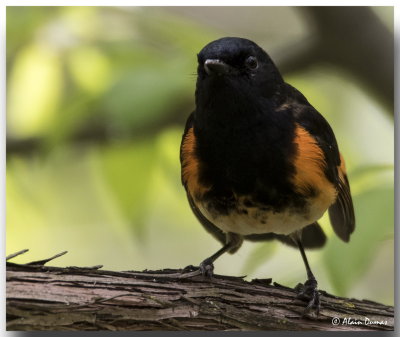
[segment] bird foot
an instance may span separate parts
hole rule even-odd
[[[297,292],[297,298],[308,302],[308,303],[303,313],[303,317],[304,316],[310,313],[314,313],[318,317],[320,310],[320,297],[319,292],[317,288],[317,281],[314,279],[309,279],[303,284],[299,283],[295,288]]]
[[[203,262],[202,261],[198,267],[191,265],[189,265],[185,267],[182,269],[182,273],[192,272],[198,270],[199,270],[201,274],[205,277],[211,278],[213,275],[214,266],[211,260],[207,258]]]
[[[201,274],[205,277],[211,278],[213,275],[214,266],[212,261],[211,260],[207,258],[207,259],[200,263],[199,267]]]

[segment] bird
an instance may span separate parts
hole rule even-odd
[[[312,272],[305,253],[306,248],[319,248],[325,245],[326,237],[318,221],[327,210],[334,231],[341,240],[348,242],[355,228],[355,215],[345,163],[333,131],[326,119],[314,108],[299,90],[285,82],[279,70],[268,54],[252,40],[238,37],[223,37],[207,44],[197,55],[197,76],[195,94],[195,109],[188,117],[183,134],[180,149],[181,179],[191,209],[202,226],[222,244],[222,248],[200,263],[199,269],[204,276],[213,277],[214,261],[226,252],[233,254],[240,248],[244,240],[253,242],[275,240],[299,249],[306,269],[307,280],[297,288],[299,298],[307,302],[304,314],[315,312],[318,316],[320,309],[320,297],[317,280]]]

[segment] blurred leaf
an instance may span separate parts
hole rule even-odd
[[[148,41],[164,41],[157,46],[165,50],[163,54],[170,53],[176,55],[182,54],[186,58],[191,58],[196,64],[196,53],[208,43],[213,40],[219,37],[218,33],[210,29],[206,26],[202,26],[181,16],[171,14],[163,8],[155,8],[143,7],[137,13],[136,20],[139,28],[143,35],[147,37]]]
[[[144,141],[133,144],[131,143],[119,143],[102,149],[99,154],[99,158],[102,172],[106,183],[116,199],[121,211],[130,222],[135,233],[138,234],[138,238],[142,238],[143,233],[143,217],[146,213],[148,206],[148,196],[156,153],[154,149],[154,143],[150,141]]]
[[[108,87],[110,80],[110,62],[106,56],[101,51],[94,47],[80,47],[72,50],[70,53],[68,58],[70,69],[74,79],[79,86],[90,94],[98,94]]]
[[[44,221],[43,204],[41,198],[38,197],[38,194],[43,194],[43,188],[38,191],[34,190],[32,182],[38,182],[38,175],[35,175],[36,171],[32,167],[33,165],[28,165],[28,162],[22,158],[15,157],[7,161],[6,174],[6,179],[7,185],[6,192],[7,206],[6,219],[8,236],[6,237],[10,238],[11,229],[17,226],[22,231],[27,225],[38,224],[37,227],[42,226]]]
[[[254,274],[255,270],[268,261],[273,255],[276,251],[277,247],[277,243],[274,239],[270,241],[261,243],[256,243],[256,245],[247,257],[242,268],[242,273],[247,275]]]
[[[51,148],[55,149],[59,146],[63,145],[63,143],[68,141],[70,137],[82,130],[88,122],[89,118],[95,116],[92,118],[96,121],[102,120],[96,107],[97,99],[87,95],[82,95],[78,92],[69,94],[68,99],[68,104],[63,104],[59,111],[59,116],[52,121],[51,127],[49,127],[43,132],[44,144],[47,148],[51,149]],[[93,129],[94,133],[99,123],[92,123]]]
[[[164,171],[170,181],[174,183],[178,188],[180,192],[184,188],[181,184],[180,167],[180,145],[183,133],[183,126],[179,128],[177,127],[171,127],[160,133],[157,139],[157,144],[159,151],[160,156],[158,160],[160,166]]]
[[[77,7],[73,6],[62,6],[61,9],[61,18],[62,24],[66,26],[67,30],[71,32],[75,36],[83,40],[88,41],[101,37],[101,33],[103,30],[107,30],[107,28],[101,21],[100,12],[103,7],[91,6],[81,6]]]
[[[38,29],[54,18],[55,14],[59,11],[59,7],[51,6],[6,6],[6,13],[7,18],[6,23],[6,33],[7,37],[6,41],[7,45],[6,49],[8,61],[13,61],[12,58],[15,52],[22,46],[26,46],[29,42],[37,33]]]
[[[24,48],[18,55],[15,61],[15,65],[10,75],[10,81],[8,97],[8,109],[7,113],[8,123],[8,132],[14,136],[25,137],[39,136],[48,128],[56,114],[58,105],[61,97],[62,85],[62,78],[61,65],[59,56],[56,52],[46,45],[32,44]]]
[[[325,263],[330,280],[338,295],[346,296],[350,288],[356,283],[369,267],[376,251],[379,247],[381,241],[386,239],[388,235],[394,231],[394,190],[392,186],[382,186],[377,188],[368,190],[360,194],[353,196],[356,215],[356,227],[355,231],[352,235],[348,244],[344,243],[335,237],[329,241],[328,245],[324,251],[323,259]]]
[[[357,167],[349,172],[349,177],[351,188],[352,194],[358,194],[363,192],[366,190],[376,188],[381,186],[385,184],[393,182],[394,174],[394,164],[372,164],[370,165],[362,165]]]
[[[182,100],[182,93],[185,89],[185,85],[187,80],[185,76],[175,76],[180,73],[180,66],[176,67],[172,64],[167,67],[155,64],[151,66],[144,66],[139,69],[127,71],[117,80],[115,84],[104,97],[104,105],[109,117],[112,121],[113,126],[125,133],[144,128],[148,128],[157,121],[164,119],[171,113],[173,107],[176,107]]]
[[[360,176],[372,174],[381,172],[382,171],[387,171],[389,170],[393,172],[394,168],[394,164],[374,164],[370,165],[364,165],[356,168],[351,171],[351,174],[354,179],[358,179]]]

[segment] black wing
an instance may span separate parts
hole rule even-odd
[[[343,165],[338,169],[342,171],[340,176],[338,188],[338,195],[336,201],[329,209],[329,215],[331,223],[335,232],[343,241],[348,242],[350,238],[350,234],[354,231],[355,227],[355,217],[353,205],[351,196],[349,183],[346,174],[343,169],[344,165]]]

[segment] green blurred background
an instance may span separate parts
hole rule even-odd
[[[339,34],[337,30],[346,23],[328,19],[336,15],[334,11],[322,13],[309,8],[271,7],[7,7],[7,163],[6,169],[7,255],[28,247],[30,252],[13,260],[21,263],[48,257],[64,250],[70,253],[50,263],[59,266],[87,266],[103,264],[106,269],[119,270],[177,268],[199,263],[220,247],[191,214],[180,179],[179,146],[185,120],[194,107],[194,92],[196,76],[196,55],[206,43],[223,36],[240,36],[252,39],[263,47],[282,69],[286,81],[299,88],[332,125],[347,164],[356,214],[357,226],[349,244],[342,243],[333,233],[326,216],[320,221],[330,239],[324,249],[307,253],[321,288],[336,294],[374,300],[393,305],[394,283],[394,223],[393,154],[394,148],[393,101],[380,93],[394,91],[390,76],[385,78],[386,88],[367,77],[383,74],[381,58],[393,56],[393,50],[374,46],[372,33],[370,45],[364,43],[360,48],[370,48],[371,53],[352,54],[352,48],[362,42],[350,35],[360,27],[347,26],[348,34]],[[274,281],[290,286],[304,281],[306,276],[299,252],[277,242],[245,243],[237,254],[224,256],[215,263],[216,273],[263,278],[272,277]],[[393,8],[389,7],[364,8],[365,26],[383,36],[379,41],[393,41]],[[364,61],[376,62],[376,66],[364,72],[355,69]],[[339,46],[316,58],[312,56],[332,45]],[[373,54],[377,48],[383,52],[377,56]]]

